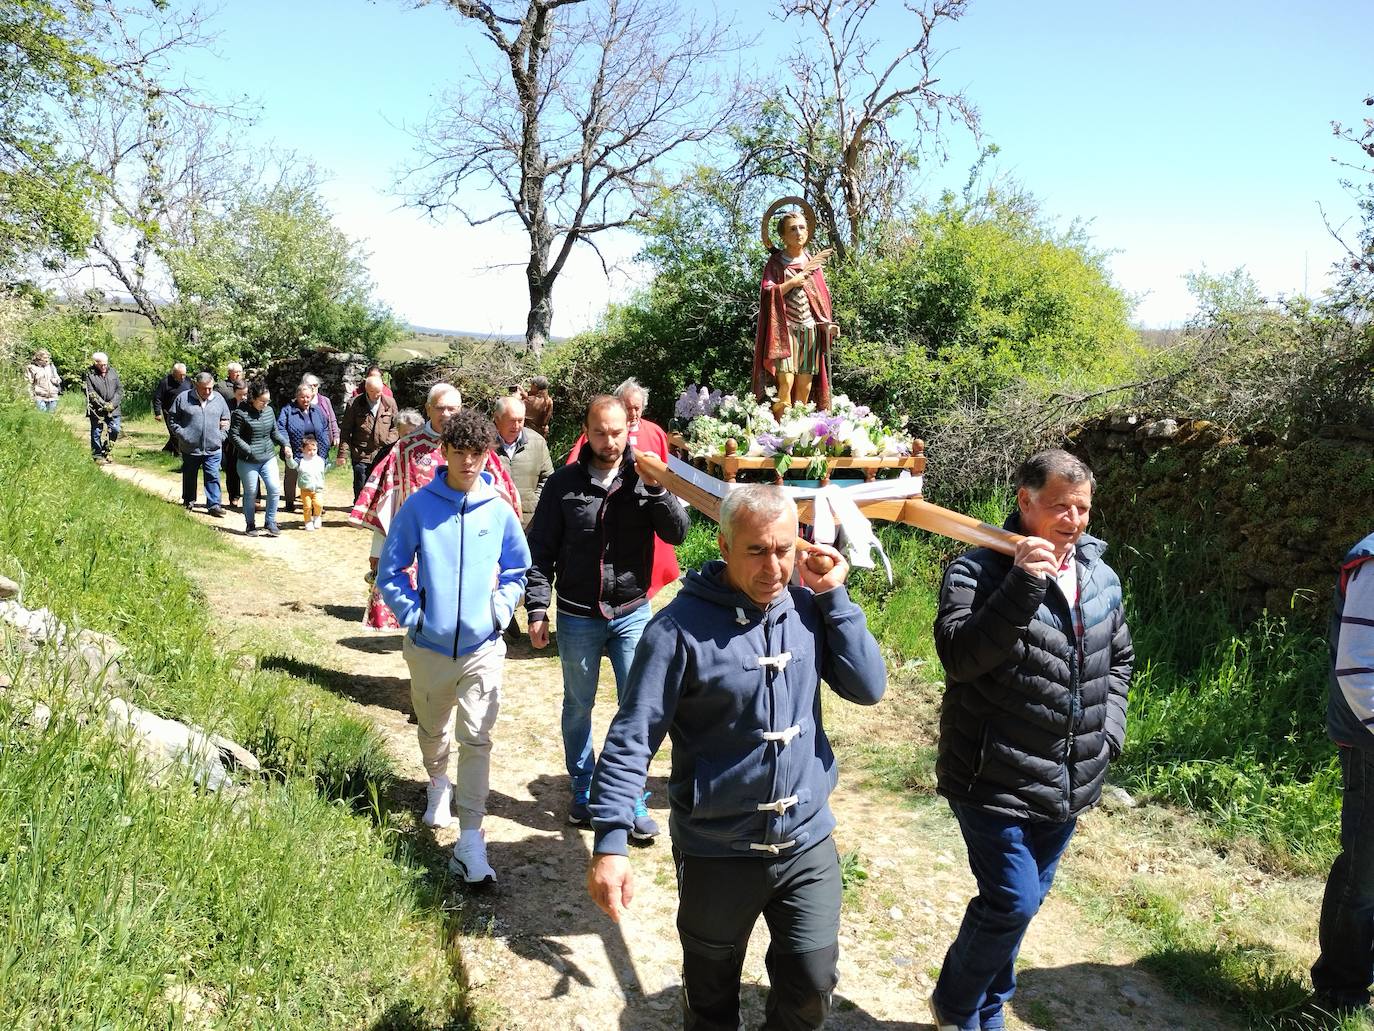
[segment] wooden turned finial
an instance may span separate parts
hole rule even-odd
[[[924,453],[925,443],[922,439],[917,438],[912,440],[912,451],[913,455]]]
[[[738,451],[738,442],[733,438],[728,438],[725,443],[724,450],[725,456],[735,456]]]

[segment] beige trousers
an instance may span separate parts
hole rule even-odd
[[[462,830],[477,828],[485,811],[490,779],[491,732],[499,713],[501,684],[506,647],[500,636],[478,650],[457,659],[416,645],[406,635],[402,650],[411,675],[411,699],[417,723],[417,736],[424,765],[431,779],[447,774],[452,743],[457,742],[457,757],[452,778],[453,796]]]

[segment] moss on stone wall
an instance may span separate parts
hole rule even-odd
[[[1374,433],[1360,426],[1332,426],[1302,440],[1283,440],[1267,434],[1237,439],[1212,423],[1116,415],[1082,425],[1072,435],[1071,447],[1092,465],[1098,478],[1093,528],[1112,543],[1112,562],[1126,574],[1139,573],[1141,563],[1161,564],[1176,575],[1179,601],[1196,594],[1221,597],[1244,618],[1266,610],[1306,623],[1326,620],[1337,566],[1349,547],[1374,527]]]

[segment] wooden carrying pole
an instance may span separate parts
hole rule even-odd
[[[1012,555],[1023,536],[914,497],[903,499],[883,499],[857,500],[857,505],[867,518],[903,523],[967,543]],[[718,523],[722,499],[678,476],[656,455],[637,451],[636,459],[649,473],[669,490]],[[799,520],[805,523],[812,523],[813,505],[808,499],[798,503]]]

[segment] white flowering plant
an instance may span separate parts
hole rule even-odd
[[[854,404],[844,395],[833,396],[830,412],[819,412],[812,403],[789,406],[776,419],[768,404],[755,401],[751,396],[721,395],[693,384],[679,399],[675,412],[690,452],[694,457],[722,454],[727,440],[735,439],[740,454],[773,459],[775,468],[783,474],[799,459],[806,459],[814,479],[825,469],[825,459],[832,457],[901,457],[911,455],[912,440],[897,427],[887,425],[867,407]]]

